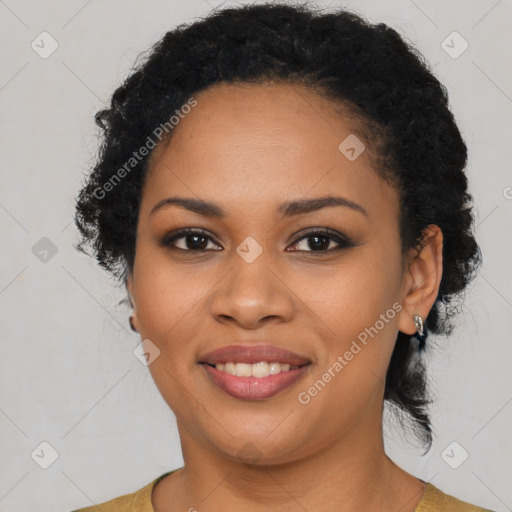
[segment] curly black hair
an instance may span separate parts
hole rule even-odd
[[[141,151],[158,133],[160,141],[165,126],[164,141],[172,136],[171,115],[179,116],[193,94],[219,82],[256,84],[274,81],[304,85],[329,99],[359,122],[361,136],[373,150],[376,171],[399,191],[401,212],[400,227],[402,254],[421,245],[424,229],[433,223],[443,231],[443,273],[437,298],[425,322],[426,332],[448,335],[454,330],[451,319],[458,309],[454,302],[476,274],[481,261],[481,253],[473,235],[472,196],[468,193],[466,172],[467,149],[449,107],[447,90],[437,79],[418,50],[385,23],[372,24],[360,15],[344,9],[326,13],[308,4],[267,3],[215,10],[201,20],[179,26],[165,34],[133,68],[131,73],[112,96],[110,106],[96,113],[95,119],[102,132],[102,141],[97,162],[77,198],[75,220],[82,238],[75,248],[87,254],[90,246],[99,265],[124,282],[134,263],[137,220],[143,185],[152,150]],[[412,343],[413,337],[399,331],[386,377],[384,398],[409,420],[415,433],[430,450],[432,430],[428,413],[427,378],[425,368],[419,355],[426,347]]]

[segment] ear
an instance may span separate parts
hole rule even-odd
[[[130,303],[132,308],[133,308],[133,312],[131,316],[133,317],[133,324],[137,331],[140,332],[138,317],[137,312],[136,303],[134,297],[134,287],[133,276],[131,272],[127,276],[125,284],[126,289],[129,296]]]
[[[416,331],[413,315],[418,313],[425,321],[438,295],[442,275],[443,265],[442,258],[443,236],[441,229],[432,223],[423,230],[423,237],[418,248],[411,249],[406,265],[403,283],[403,308],[400,313],[398,328],[402,333],[413,335]]]

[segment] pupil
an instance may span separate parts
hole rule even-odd
[[[328,237],[322,236],[313,236],[309,238],[310,242],[311,240],[315,240],[316,241],[314,244],[310,243],[308,244],[310,249],[314,249],[325,250],[327,249],[329,245],[329,241]],[[318,240],[323,240],[324,243],[318,243]]]
[[[187,248],[190,249],[203,249],[206,247],[207,243],[206,238],[200,235],[189,235],[187,238]],[[203,243],[202,244],[192,243],[188,243],[190,239],[195,239],[193,240],[197,241],[197,239],[202,239]]]

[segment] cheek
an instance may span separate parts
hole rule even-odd
[[[342,338],[346,340],[346,335],[356,335],[361,330],[373,324],[398,300],[401,282],[401,272],[397,255],[393,252],[383,252],[369,245],[355,250],[353,255],[344,259],[342,264],[334,266],[314,275],[310,275],[312,280],[307,287],[305,282],[301,289],[301,299],[318,314],[335,333],[343,334]],[[304,277],[297,276],[298,281]]]
[[[332,270],[330,277],[315,281],[320,285],[311,288],[315,290],[310,296],[313,302],[307,302],[324,324],[328,326],[330,335],[324,338],[325,352],[320,360],[320,372],[332,371],[337,377],[332,379],[332,384],[328,384],[330,391],[317,401],[317,407],[322,402],[326,403],[342,395],[344,407],[357,409],[357,404],[368,401],[381,387],[384,381],[397,334],[398,315],[401,308],[400,300],[401,271],[399,255],[399,247],[388,247],[369,244],[359,250],[356,256],[345,261],[344,265]],[[332,368],[337,360],[339,365]]]
[[[136,261],[135,268],[137,279],[137,308],[138,316],[141,327],[141,335],[152,340],[161,350],[169,353],[169,359],[178,360],[172,355],[178,353],[182,355],[193,348],[193,344],[187,343],[191,337],[198,329],[199,316],[204,307],[203,302],[209,291],[213,288],[215,281],[208,272],[199,270],[197,266],[177,265],[166,258],[164,251],[142,249],[138,255],[140,259]]]
[[[153,249],[145,254],[143,250],[138,254],[140,265],[135,270],[137,277],[137,308],[142,338],[151,340],[161,352],[148,367],[157,388],[170,408],[178,413],[182,420],[194,414],[195,403],[187,392],[190,381],[197,377],[195,336],[201,323],[200,313],[205,295],[211,287],[205,279],[193,269],[175,265]]]
[[[163,313],[168,312],[172,309],[180,308],[188,300],[189,292],[193,294],[195,291],[183,286],[183,282],[186,282],[193,270],[187,271],[186,265],[178,265],[172,261],[166,249],[158,246],[151,238],[149,234],[139,233],[137,243],[135,265],[134,271],[137,279],[137,297],[142,296],[145,313],[150,313],[157,308],[163,308]],[[179,295],[184,300],[175,300]]]

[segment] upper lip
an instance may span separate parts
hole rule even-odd
[[[214,365],[220,363],[224,364],[228,362],[252,363],[257,363],[262,361],[286,363],[296,366],[300,366],[310,362],[310,360],[291,351],[272,345],[229,345],[214,350],[207,353],[201,357],[199,362]]]

